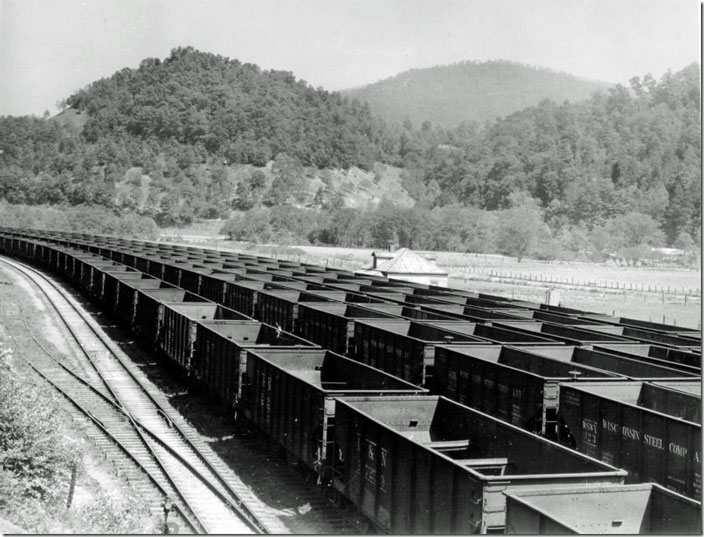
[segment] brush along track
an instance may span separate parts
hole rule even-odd
[[[159,504],[168,496],[173,503],[176,511],[192,531],[212,533],[266,533],[283,530],[277,522],[236,477],[193,432],[189,431],[183,419],[170,409],[164,397],[151,387],[116,345],[104,336],[94,321],[77,306],[74,299],[41,274],[19,263],[2,260],[36,285],[54,307],[85,354],[84,369],[93,373],[81,375],[54,359],[40,363],[34,356],[28,360],[34,369],[48,380],[103,431],[105,442],[110,442],[129,455],[134,464],[142,470],[160,493]]]

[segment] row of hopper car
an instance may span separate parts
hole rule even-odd
[[[85,234],[0,228],[0,253],[24,260],[64,278],[192,385],[207,390],[218,407],[256,426],[285,450],[291,459],[315,474],[324,488],[364,514],[378,531],[393,533],[701,533],[701,331],[470,292],[396,281],[317,266],[229,252]]]

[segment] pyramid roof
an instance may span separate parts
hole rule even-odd
[[[376,267],[372,264],[362,267],[362,270],[371,271],[387,274],[412,274],[443,275],[447,276],[447,272],[437,267],[433,262],[429,261],[407,248],[402,248],[393,253],[392,257],[384,259],[386,256],[379,256],[379,261]]]

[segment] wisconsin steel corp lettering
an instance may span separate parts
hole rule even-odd
[[[655,437],[651,435],[645,434],[644,437],[644,444],[648,446],[653,447],[660,450],[664,450],[664,443],[662,438]]]
[[[636,429],[625,426],[622,426],[621,432],[623,437],[626,438],[633,440],[640,440],[640,431]]]
[[[670,442],[668,446],[669,452],[677,456],[682,457],[686,457],[688,453],[688,449],[681,445]]]

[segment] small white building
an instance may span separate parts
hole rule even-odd
[[[448,273],[435,265],[435,257],[423,257],[407,248],[402,248],[394,252],[372,252],[373,262],[364,266],[354,273],[360,275],[372,275],[381,276],[395,280],[399,280],[444,287],[448,287]]]

